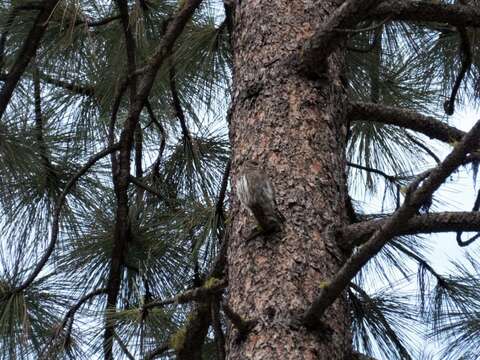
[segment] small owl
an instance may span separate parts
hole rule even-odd
[[[237,180],[236,189],[240,202],[253,214],[262,232],[267,233],[278,231],[281,229],[281,225],[285,220],[282,214],[278,211],[276,202],[274,189],[268,176],[255,161],[247,161],[242,167]]]

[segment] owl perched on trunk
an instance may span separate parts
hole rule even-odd
[[[281,225],[285,220],[282,214],[278,211],[276,202],[274,189],[268,176],[255,161],[247,161],[242,167],[238,177],[236,186],[237,194],[241,203],[252,213],[256,220],[262,233],[271,233],[281,230]]]

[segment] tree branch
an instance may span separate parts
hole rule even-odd
[[[160,193],[156,190],[148,185],[144,183],[137,178],[133,176],[129,176],[129,181],[138,187],[156,196],[162,200],[166,200],[165,196]]]
[[[347,162],[347,166],[358,169],[373,173],[374,173],[383,177],[390,182],[395,183],[399,180],[399,177],[393,176],[386,173],[380,170],[372,168],[357,164],[349,162]]]
[[[449,23],[454,26],[465,26],[480,27],[480,8],[473,6],[454,4],[448,4],[431,1],[414,1],[392,0],[383,3],[370,11],[369,18],[381,20],[389,16],[393,16],[393,20],[406,21],[431,22]]]
[[[131,354],[126,345],[118,335],[115,331],[113,334],[114,339],[117,341],[117,342],[119,346],[125,355],[129,360],[135,360],[135,357]]]
[[[399,227],[396,233],[397,236],[406,235],[411,235],[425,233],[435,233],[465,231],[480,231],[480,212],[440,212],[414,216],[403,225]],[[374,232],[379,230],[384,227],[388,220],[386,219],[373,220],[356,223],[348,226],[339,231],[338,235],[342,238],[341,247],[347,249],[351,249],[364,243],[372,236]]]
[[[309,327],[314,327],[319,321],[325,310],[336,300],[362,267],[374,256],[375,256],[390,239],[398,234],[398,230],[407,222],[441,185],[462,163],[468,153],[478,145],[478,138],[480,134],[480,121],[478,121],[469,132],[445,159],[445,160],[432,170],[425,173],[410,185],[404,203],[392,216],[388,218],[383,226],[373,234],[371,238],[361,246],[356,251],[325,286],[321,288],[319,296],[314,301],[310,308],[305,312],[301,318],[302,323]]]
[[[160,356],[165,352],[170,349],[170,346],[167,341],[167,343],[161,345],[147,354],[146,355],[144,358],[144,360],[152,360],[159,356]]]
[[[457,243],[460,247],[464,247],[468,246],[474,242],[479,238],[480,238],[480,233],[478,233],[467,240],[465,241],[462,240],[462,231],[457,231],[456,239]],[[477,192],[477,196],[474,205],[472,209],[472,212],[478,212],[480,208],[480,190]]]
[[[45,265],[54,249],[58,237],[60,216],[66,197],[69,192],[81,176],[82,176],[99,160],[120,148],[120,145],[117,143],[99,152],[91,157],[84,166],[82,166],[68,182],[59,197],[54,208],[51,231],[50,240],[47,248],[44,254],[30,275],[22,284],[15,288],[12,292],[17,293],[24,290],[34,281]]]
[[[54,78],[48,75],[39,72],[39,77],[43,82],[57,87],[62,88],[76,94],[81,95],[88,96],[90,97],[95,95],[95,90],[94,86],[86,85],[80,85],[73,83]],[[7,74],[0,74],[0,81],[6,81],[10,75]]]
[[[61,332],[65,327],[69,319],[72,318],[72,322],[75,314],[80,308],[84,303],[96,296],[105,293],[107,289],[103,288],[102,289],[98,289],[91,292],[85,295],[77,301],[77,303],[72,306],[67,312],[64,317],[61,324],[57,328],[55,332],[48,341],[41,352],[40,351],[39,359],[47,358],[43,356],[49,356],[48,352],[45,354],[48,348],[55,338],[58,337]]]
[[[240,337],[246,337],[251,330],[256,326],[257,322],[256,320],[245,320],[232,309],[227,303],[223,303],[222,306],[224,312],[227,317],[237,330],[238,330]]]
[[[112,107],[107,136],[109,146],[115,142],[115,128],[117,120],[118,113],[120,109],[122,98],[128,86],[128,81],[124,80],[126,81],[121,81],[116,90]],[[112,172],[113,176],[118,173],[119,169],[118,168],[118,160],[115,154],[111,153],[111,162]]]
[[[42,9],[37,16],[34,23],[18,53],[15,61],[9,72],[8,76],[2,89],[0,92],[0,119],[2,118],[4,113],[11,98],[14,90],[30,61],[34,57],[45,32],[47,28],[51,13],[59,1],[60,0],[45,0],[42,5],[43,5]]]
[[[225,218],[224,209],[224,204],[228,182],[230,174],[231,164],[231,160],[229,159],[225,167],[220,188],[219,195],[216,204],[216,214],[218,214],[223,222],[224,222]]]
[[[118,159],[118,171],[113,174],[114,189],[116,197],[116,205],[115,233],[111,256],[110,269],[107,282],[107,306],[111,308],[115,307],[121,283],[121,271],[124,257],[127,252],[131,236],[131,231],[129,219],[129,202],[128,191],[131,163],[131,154],[135,130],[139,122],[140,114],[152,88],[158,71],[171,52],[175,42],[182,32],[185,26],[195,10],[200,4],[202,0],[186,0],[172,20],[168,22],[165,32],[161,38],[159,46],[152,57],[148,60],[138,85],[137,92],[133,90],[137,72],[132,67],[133,59],[129,57],[135,54],[127,55],[128,60],[129,78],[133,76],[133,81],[130,82],[130,101],[128,115],[120,136],[120,151]],[[110,325],[106,317],[103,348],[105,360],[113,360],[111,339],[113,334],[114,327]],[[120,9],[126,5],[125,0],[119,0]]]
[[[187,323],[180,329],[180,333],[174,334],[171,338],[170,344],[174,346],[177,360],[197,360],[202,358],[202,348],[205,341],[211,321],[210,310],[210,303],[197,303],[187,317]],[[181,336],[176,336],[178,334]]]
[[[220,294],[227,285],[226,280],[215,280],[211,285],[207,286],[206,285],[186,291],[173,297],[169,299],[161,301],[154,301],[144,305],[144,309],[148,309],[156,307],[161,307],[172,304],[182,304],[194,301],[200,301],[204,302],[210,300],[214,296]]]
[[[127,60],[127,74],[132,77],[129,79],[130,91],[130,101],[132,104],[135,100],[137,84],[137,77],[135,73],[136,67],[136,45],[134,35],[132,31],[132,27],[130,24],[130,18],[129,13],[128,4],[127,0],[114,0],[118,8],[120,13],[120,17],[124,34],[125,40]]]
[[[338,47],[347,36],[347,32],[341,31],[345,29],[352,29],[367,16],[370,10],[375,6],[382,2],[382,0],[347,0],[340,5],[332,14],[329,18],[316,29],[315,33],[310,39],[306,41],[301,50],[300,57],[301,69],[307,73],[321,73],[326,71],[326,60],[331,53]]]
[[[79,95],[91,96],[90,97],[95,95],[95,87],[90,85],[80,85],[72,83],[57,79],[45,74],[40,74],[41,80],[47,83],[64,89]]]
[[[460,141],[465,134],[465,132],[446,124],[435,118],[430,116],[426,116],[411,110],[365,102],[354,102],[350,104],[349,111],[347,116],[350,121],[370,121],[402,127],[421,133],[431,138],[448,143],[452,143]]]
[[[141,124],[137,124],[134,137],[135,141],[135,178],[139,180],[143,178],[143,169],[142,165],[143,151],[143,131],[140,125]],[[140,187],[137,192],[137,199],[140,203],[143,196],[144,189]]]
[[[38,145],[39,153],[44,172],[46,178],[49,178],[52,174],[52,165],[50,159],[48,155],[48,151],[43,134],[44,130],[44,119],[42,111],[42,107],[41,90],[39,74],[37,66],[35,68],[33,73],[34,91],[34,98],[35,120],[35,137]]]
[[[133,123],[127,127],[135,127],[140,113],[147,99],[156,77],[157,72],[171,53],[171,51],[176,40],[180,35],[184,28],[187,22],[198,7],[201,4],[202,0],[186,0],[180,10],[172,20],[168,22],[165,32],[160,41],[160,43],[152,57],[148,60],[147,65],[142,71],[143,75],[138,87],[138,93],[135,102],[131,108],[129,114],[127,124],[131,122]]]
[[[169,79],[169,83],[172,97],[172,105],[175,111],[175,114],[179,121],[181,126],[183,136],[188,145],[192,148],[192,141],[190,133],[186,121],[185,113],[184,113],[178,93],[176,85],[175,77],[176,77],[175,67],[172,61],[170,61]]]
[[[116,20],[121,19],[121,15],[111,15],[113,16],[106,17],[106,18],[95,21],[89,21],[85,22],[84,20],[80,20],[75,23],[76,26],[83,24],[85,24],[89,27],[97,27],[105,25]]]
[[[469,39],[468,34],[465,27],[461,26],[457,27],[460,37],[460,48],[462,60],[461,68],[459,73],[455,81],[451,94],[450,99],[444,103],[444,110],[447,115],[453,115],[455,107],[455,102],[458,91],[464,78],[466,74],[469,70],[472,64],[473,56]]]
[[[220,297],[216,300],[211,302],[211,310],[212,326],[214,331],[217,354],[217,360],[223,360],[226,358],[225,349],[225,339],[220,318]]]
[[[413,143],[420,148],[427,154],[434,159],[434,160],[438,165],[441,161],[440,158],[427,146],[418,140],[407,132],[406,135],[407,138]]]

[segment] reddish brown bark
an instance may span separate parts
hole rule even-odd
[[[309,307],[319,292],[322,282],[327,281],[341,266],[341,257],[333,238],[327,236],[333,226],[345,224],[345,163],[344,152],[346,132],[345,124],[346,100],[340,79],[343,58],[339,52],[330,56],[328,73],[321,79],[309,79],[302,76],[289,60],[307,39],[312,36],[316,25],[327,17],[339,5],[332,2],[307,1],[260,0],[241,2],[236,11],[234,39],[235,61],[235,87],[230,135],[233,149],[232,178],[234,190],[239,171],[244,161],[249,159],[258,161],[271,178],[276,190],[279,209],[287,219],[283,233],[256,238],[247,244],[246,240],[255,224],[253,219],[234,198],[232,231],[228,254],[229,306],[245,320],[257,320],[256,327],[242,340],[233,326],[228,333],[227,355],[228,359],[343,359],[349,353],[351,341],[348,309],[342,296],[329,308],[323,319],[331,331],[309,329],[292,325],[292,317]]]

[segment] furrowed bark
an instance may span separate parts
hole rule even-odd
[[[279,208],[286,220],[284,232],[257,238],[247,243],[246,239],[255,226],[255,221],[235,198],[232,204],[232,223],[228,251],[228,305],[243,319],[259,319],[255,326],[242,341],[238,341],[238,330],[230,328],[227,337],[227,358],[236,360],[249,359],[343,359],[349,356],[351,343],[349,314],[344,297],[340,296],[328,312],[325,321],[332,330],[330,334],[322,331],[310,331],[301,327],[288,327],[289,319],[301,309],[306,309],[319,293],[318,284],[335,273],[341,264],[336,255],[336,246],[327,235],[327,229],[332,223],[347,224],[345,205],[344,151],[346,139],[346,96],[340,80],[343,58],[342,53],[333,53],[330,58],[326,81],[310,79],[284,61],[296,56],[296,52],[306,40],[312,37],[318,24],[327,20],[337,7],[331,2],[316,2],[315,6],[309,6],[307,1],[260,0],[244,1],[237,5],[233,40],[234,54],[234,91],[230,135],[233,152],[232,163],[232,189],[234,189],[242,163],[248,159],[257,161],[271,179],[276,191]]]

